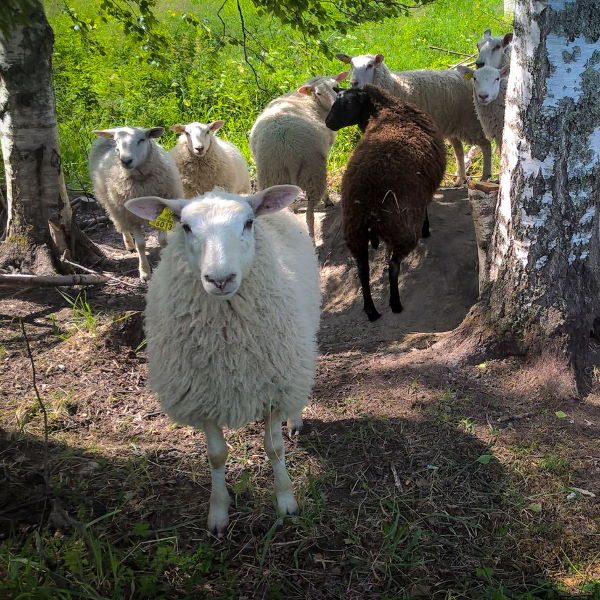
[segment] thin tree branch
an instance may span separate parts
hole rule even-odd
[[[24,324],[23,319],[20,319],[20,325],[28,357],[30,361],[32,373],[32,382],[38,404],[43,416],[44,430],[44,481],[45,495],[47,498],[47,494],[49,485],[49,466],[48,455],[49,451],[48,444],[48,417],[46,408],[38,390],[35,364]]]
[[[135,288],[139,288],[138,284],[132,284],[119,278],[112,276],[105,272],[98,272],[74,262],[63,258],[62,260],[68,264],[75,267],[94,275],[107,278],[107,279],[115,281],[123,285]]]
[[[239,14],[242,31],[242,44],[244,56],[245,61],[251,69],[254,75],[255,81],[258,88],[263,92],[267,91],[261,86],[258,74],[255,68],[250,61],[248,56],[247,47],[247,31],[245,23],[244,15],[241,7],[240,0],[236,0],[237,8]]]
[[[78,274],[68,275],[41,275],[19,274],[0,274],[0,287],[52,287],[82,285],[95,285],[104,284],[109,280],[105,277],[94,275],[82,275]]]

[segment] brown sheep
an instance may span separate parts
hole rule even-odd
[[[380,239],[384,240],[390,256],[389,263],[390,307],[395,314],[402,311],[398,288],[399,264],[416,246],[420,237],[428,231],[427,206],[441,182],[445,171],[446,157],[444,144],[432,121],[425,113],[413,106],[399,101],[389,93],[375,86],[367,85],[362,89],[351,89],[340,92],[326,119],[326,125],[334,131],[346,126],[357,124],[364,133],[349,161],[342,180],[341,198],[342,204],[344,237],[349,250],[356,261],[364,299],[364,309],[371,322],[381,317],[376,309],[371,296],[369,270],[368,242],[376,249]]]

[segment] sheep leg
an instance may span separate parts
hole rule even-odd
[[[366,248],[357,256],[356,260],[359,278],[361,285],[364,303],[364,310],[370,322],[377,320],[381,316],[376,309],[372,299],[370,287],[370,273],[369,264],[368,249]]]
[[[167,231],[163,230],[158,230],[158,240],[161,247],[162,248],[166,246],[167,244]]]
[[[142,231],[135,231],[133,235],[134,235],[135,246],[139,257],[139,277],[142,282],[147,282],[150,278],[152,269],[146,256],[145,247],[146,249],[145,236]]]
[[[301,431],[303,424],[302,415],[301,411],[293,414],[288,417],[287,421],[288,435],[298,435]]]
[[[454,138],[450,138],[450,141],[453,148],[457,165],[457,171],[455,177],[455,186],[462,186],[466,181],[466,172],[464,158],[464,153],[463,146],[461,140]]]
[[[212,482],[210,500],[210,504],[207,525],[210,532],[220,537],[224,534],[229,522],[228,510],[230,502],[230,498],[225,483],[225,465],[228,452],[222,429],[213,421],[206,421],[203,426],[207,444],[207,452],[211,470],[211,478]]]
[[[482,151],[483,159],[483,168],[482,181],[489,180],[492,174],[492,149],[490,140],[485,140],[485,142],[481,142],[479,145]]]
[[[426,210],[425,219],[422,226],[422,237],[425,238],[430,237],[430,226],[427,207]]]
[[[403,309],[400,299],[398,285],[399,270],[400,262],[398,258],[394,253],[389,259],[388,269],[390,292],[390,299],[389,304],[393,313],[400,313]]]
[[[265,435],[264,439],[265,449],[272,466],[274,475],[274,489],[277,501],[278,512],[282,515],[291,514],[296,514],[298,511],[298,506],[294,496],[292,483],[285,466],[285,448],[282,434],[281,419],[281,415],[275,411],[265,416]]]
[[[122,234],[123,238],[124,245],[127,251],[132,252],[136,251],[135,250],[135,246],[133,237],[132,237],[131,233],[127,232]]]

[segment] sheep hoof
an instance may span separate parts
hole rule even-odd
[[[400,313],[403,311],[403,307],[401,303],[400,302],[396,303],[398,304],[390,302],[390,307],[393,313]]]
[[[288,436],[298,436],[302,430],[303,422],[301,417],[289,417],[287,421]]]
[[[298,506],[296,501],[292,493],[285,493],[278,495],[277,500],[278,513],[282,516],[290,515],[294,515],[298,514]]]
[[[369,310],[365,309],[365,311],[370,322],[374,322],[375,321],[381,317],[381,314],[376,311],[378,310],[373,309]]]
[[[218,508],[210,508],[207,523],[207,527],[210,533],[221,539],[226,532],[229,522],[229,518],[227,510],[223,510]]]
[[[143,283],[147,283],[150,279],[151,275],[151,271],[150,273],[144,272],[140,272],[140,277],[139,275],[140,281]]]

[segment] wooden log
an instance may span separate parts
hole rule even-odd
[[[82,285],[93,285],[106,284],[110,279],[97,275],[83,275],[79,274],[65,275],[41,275],[19,274],[0,274],[0,287],[52,287]]]

